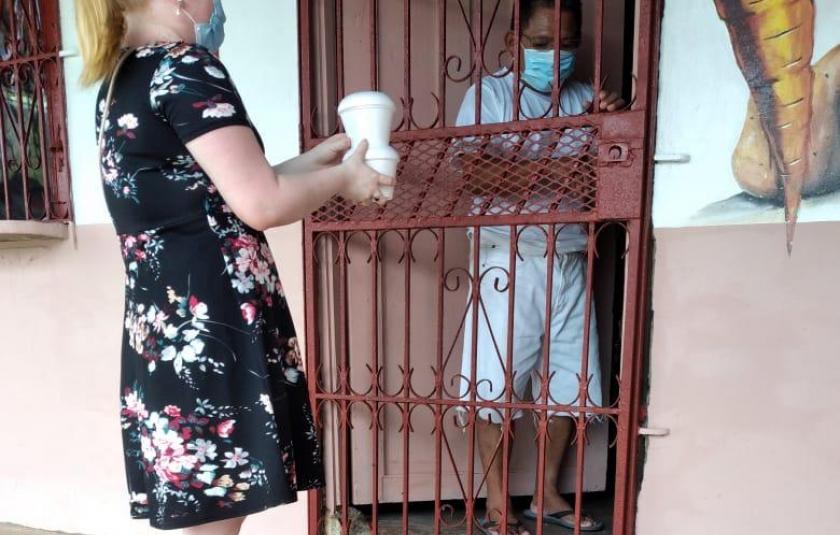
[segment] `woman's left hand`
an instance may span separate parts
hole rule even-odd
[[[337,134],[327,139],[307,152],[273,167],[277,175],[292,175],[315,172],[334,167],[342,163],[343,156],[351,147],[350,137],[345,134]]]
[[[309,151],[307,158],[315,170],[333,167],[342,163],[342,159],[351,146],[351,142],[349,136],[343,134],[337,134],[327,139]]]

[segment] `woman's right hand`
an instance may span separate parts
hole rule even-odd
[[[339,193],[345,199],[362,204],[366,204],[372,201],[383,205],[380,188],[384,186],[395,186],[395,178],[379,174],[365,163],[365,158],[368,148],[368,140],[363,140],[359,144],[351,157],[340,165],[344,180],[344,185]]]

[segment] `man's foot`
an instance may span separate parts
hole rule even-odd
[[[514,518],[508,520],[507,529],[503,530],[500,521],[494,521],[489,518],[485,518],[484,520],[478,522],[478,529],[485,535],[530,535],[530,533],[520,521]]]
[[[551,512],[545,511],[542,518],[545,524],[557,525],[569,529],[575,529],[575,514],[574,510],[569,509]],[[604,524],[585,512],[581,513],[580,530],[584,532],[596,532],[604,529]],[[537,511],[533,508],[525,511],[522,515],[526,518],[536,521],[538,517]]]
[[[543,522],[555,525],[559,525],[573,530],[575,526],[574,507],[570,505],[568,501],[558,494],[551,496],[545,495],[545,505],[543,511]],[[581,531],[601,531],[604,527],[603,523],[588,514],[582,511],[580,526]],[[524,514],[525,518],[537,520],[538,510],[536,504],[532,501],[530,508]]]

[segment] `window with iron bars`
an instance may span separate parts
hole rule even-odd
[[[606,524],[603,533],[632,535],[637,484],[649,229],[649,176],[659,10],[658,0],[582,0],[581,34],[547,43],[557,57],[562,49],[577,48],[578,79],[595,90],[587,109],[576,108],[555,83],[536,114],[521,75],[524,28],[520,18],[523,0],[300,0],[302,134],[304,149],[341,130],[335,106],[345,95],[362,90],[384,91],[398,104],[391,142],[400,154],[395,197],[385,206],[357,206],[336,197],[305,223],[306,338],[311,397],[326,450],[327,488],[310,498],[310,534],[403,533],[461,534],[500,533],[535,501],[537,520],[524,519],[530,534],[568,533],[547,519],[545,497],[556,490],[566,496],[573,533],[582,533],[590,515]],[[550,362],[561,336],[568,277],[579,277],[580,316],[571,370],[562,370]],[[559,417],[572,421],[564,458],[552,490],[545,472],[552,459],[552,422]],[[484,120],[486,105],[499,83],[509,83],[506,119]],[[558,0],[549,19],[555,35],[564,35],[565,6],[576,2]],[[600,89],[621,94],[626,105],[613,111],[599,109]],[[486,500],[492,483],[514,502],[491,511]],[[573,259],[560,248],[572,227],[581,241]],[[518,363],[527,354],[534,359],[527,388],[517,375]],[[483,421],[498,424],[498,439],[489,446],[481,443]],[[538,342],[529,350],[519,340],[527,330]],[[501,483],[492,482],[492,465],[501,464]],[[554,393],[562,380],[572,395]],[[500,525],[495,530],[485,522],[493,515]],[[490,363],[499,374],[477,371]],[[589,356],[600,345],[597,363]]]
[[[69,221],[72,217],[70,177],[66,152],[66,115],[58,0],[0,0],[0,128],[2,132],[0,143],[0,158],[3,164],[0,179],[0,221]]]

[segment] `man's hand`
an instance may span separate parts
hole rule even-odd
[[[610,112],[615,111],[625,106],[625,103],[618,93],[601,90],[599,94],[599,111],[604,112]]]

